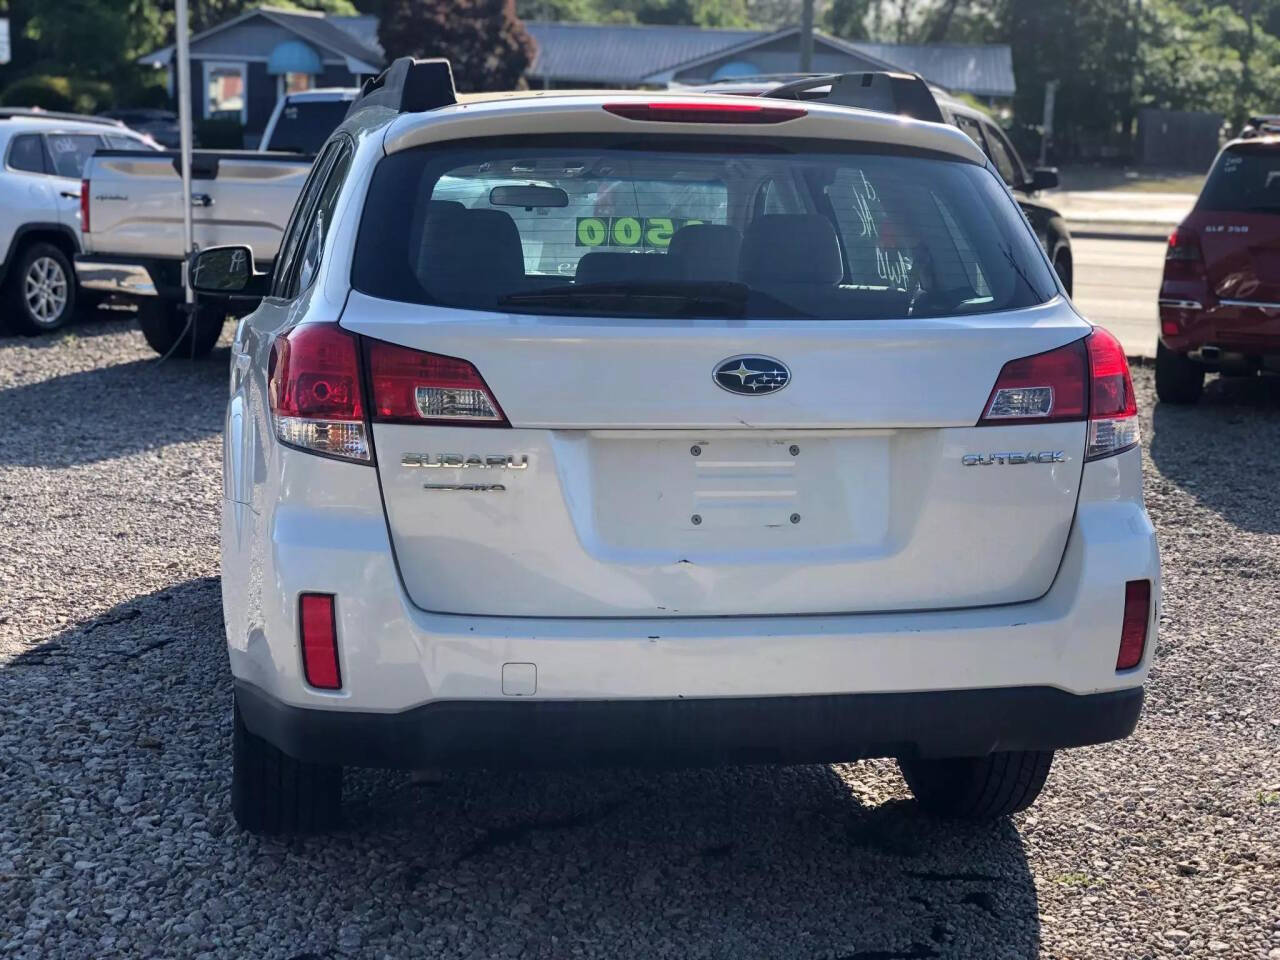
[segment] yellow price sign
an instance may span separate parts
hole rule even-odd
[[[597,217],[579,217],[576,222],[576,245],[588,247],[628,247],[667,248],[676,232],[686,226],[703,223],[702,219],[681,219],[666,217],[628,217],[611,218]]]

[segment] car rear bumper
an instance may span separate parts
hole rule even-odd
[[[736,762],[838,762],[878,756],[980,756],[997,751],[1058,749],[1099,743],[1126,737],[1137,724],[1143,701],[1142,686],[1081,696],[1050,687],[1027,687],[780,697],[613,700],[498,700],[438,701],[391,714],[307,708],[283,703],[250,683],[236,681],[236,699],[247,728],[293,757],[317,763],[393,768],[444,766],[554,767],[620,764],[701,765]]]
[[[1161,324],[1161,339],[1167,349],[1180,353],[1194,353],[1206,347],[1214,349],[1213,354],[1203,359],[1212,364],[1219,352],[1256,357],[1280,354],[1280,303],[1269,300],[1221,300],[1206,294],[1200,288],[1174,289],[1165,288],[1158,299]]]

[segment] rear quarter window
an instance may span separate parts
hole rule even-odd
[[[1280,146],[1268,145],[1250,145],[1229,149],[1221,154],[1209,174],[1197,204],[1197,209],[1228,212],[1280,213]]]

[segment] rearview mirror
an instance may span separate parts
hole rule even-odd
[[[220,297],[259,299],[267,293],[268,275],[255,272],[252,250],[246,246],[220,246],[207,248],[194,253],[190,261],[189,272],[191,286],[197,293]]]
[[[1057,167],[1037,167],[1032,172],[1031,180],[1028,186],[1033,191],[1052,189],[1058,188],[1060,181],[1059,173]]]
[[[493,187],[489,195],[489,203],[493,206],[510,206],[527,208],[563,208],[569,206],[569,199],[566,190],[556,187],[533,185],[510,185]]]

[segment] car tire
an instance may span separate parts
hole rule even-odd
[[[220,336],[225,316],[222,310],[205,305],[198,305],[190,326],[183,304],[158,298],[148,298],[140,303],[138,313],[139,326],[148,345],[159,355],[190,359],[204,357],[210,353]]]
[[[948,818],[988,820],[1010,815],[1028,808],[1039,795],[1048,777],[1053,756],[1053,751],[1018,751],[991,754],[980,758],[958,758],[926,759],[915,757],[898,759],[899,768],[920,805],[931,813]]]
[[[68,257],[57,247],[49,243],[35,242],[22,249],[11,266],[7,286],[4,292],[5,311],[15,332],[30,336],[52,332],[66,325],[73,318],[76,304],[76,287],[74,270]]]
[[[1053,260],[1053,266],[1068,296],[1072,296],[1073,288],[1072,262],[1070,254],[1064,251],[1058,251]]]
[[[264,835],[317,834],[333,829],[340,823],[343,767],[302,762],[289,756],[248,730],[236,705],[233,711],[232,777],[231,794],[232,813],[241,828],[251,833]]]
[[[1196,403],[1202,394],[1205,376],[1205,367],[1183,354],[1167,349],[1163,343],[1158,343],[1155,367],[1155,382],[1157,397],[1163,403],[1187,405]]]

